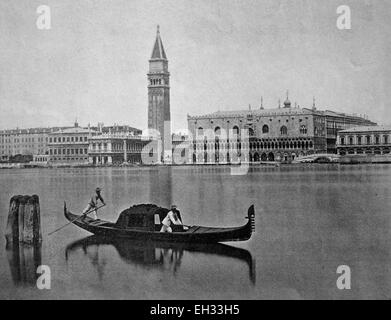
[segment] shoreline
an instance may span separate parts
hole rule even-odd
[[[305,167],[311,165],[366,165],[370,164],[374,165],[381,164],[391,164],[391,160],[369,161],[357,161],[356,159],[352,160],[348,160],[333,162],[324,162],[320,163],[312,162],[290,163],[255,163],[233,164],[166,164],[144,165],[87,165],[73,164],[65,165],[47,165],[13,164],[4,166],[0,164],[0,170],[35,169],[61,169],[65,168],[70,169],[76,169],[93,168],[97,169],[102,168],[135,168],[168,167],[190,167],[194,168],[201,167],[239,167],[242,165],[247,165],[253,168],[266,168],[271,167],[273,168],[289,166]]]

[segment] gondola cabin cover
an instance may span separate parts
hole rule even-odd
[[[152,204],[142,204],[133,206],[121,212],[115,224],[117,228],[125,229],[134,228],[143,230],[148,231],[158,231],[161,227],[161,223],[169,211],[169,209],[156,206]]]

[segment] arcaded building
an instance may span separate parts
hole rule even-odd
[[[145,139],[140,135],[136,135],[132,132],[109,132],[107,133],[103,133],[93,136],[89,140],[89,147],[88,151],[89,155],[89,163],[95,165],[106,165],[127,163],[136,164],[142,163],[142,155],[143,149],[150,141],[150,139]]]
[[[338,154],[343,155],[377,155],[390,154],[391,148],[391,126],[362,126],[340,131],[338,135],[338,145],[337,143]]]
[[[188,124],[190,148],[189,153],[189,162],[195,164],[218,163],[233,163],[241,161],[250,162],[271,161],[290,162],[297,157],[317,153],[336,153],[336,141],[338,131],[362,125],[370,126],[375,124],[367,119],[354,115],[348,115],[327,110],[323,111],[315,109],[315,100],[312,108],[293,107],[287,96],[284,106],[272,109],[262,108],[233,111],[219,111],[209,114],[197,116],[188,116]]]

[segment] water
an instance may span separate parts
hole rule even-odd
[[[246,176],[231,176],[228,167],[217,167],[38,169],[0,170],[0,299],[63,299],[174,299],[284,299],[391,299],[391,195],[391,165],[340,166],[336,165],[307,165],[300,166],[262,167],[252,168]],[[244,224],[247,208],[253,203],[256,209],[256,232],[249,241],[191,248],[184,246],[156,247],[134,242],[105,242],[72,225],[49,237],[47,233],[66,223],[63,213],[63,200],[74,213],[83,209],[96,186],[103,187],[103,195],[108,205],[99,214],[103,219],[116,220],[118,212],[135,203],[155,203],[162,206],[178,205],[185,223],[215,226],[232,226]],[[6,250],[4,234],[10,198],[13,194],[35,194],[40,195],[43,236],[42,250],[22,248],[18,251]],[[35,285],[35,267],[41,263],[50,266],[52,278],[50,290],[38,290]],[[351,290],[338,290],[336,286],[338,265],[347,265],[351,268],[352,278]]]

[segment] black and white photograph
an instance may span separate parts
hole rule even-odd
[[[200,316],[240,316],[246,310],[236,301],[273,300],[390,300],[391,296],[391,2],[383,0],[0,0],[0,300],[133,300],[151,302],[146,311],[146,318]],[[191,302],[185,308],[179,301]]]

